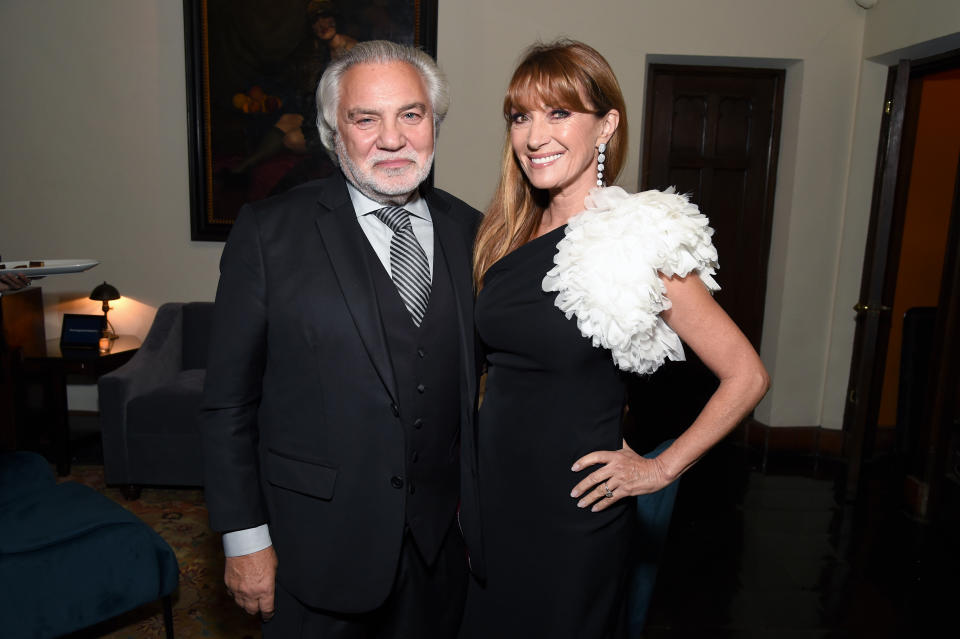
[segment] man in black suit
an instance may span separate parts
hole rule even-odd
[[[337,161],[343,174],[306,184],[277,197],[246,207],[237,219],[223,253],[203,405],[205,487],[212,528],[224,532],[227,588],[246,612],[262,614],[265,637],[444,637],[456,634],[466,587],[466,554],[456,519],[460,473],[472,477],[472,434],[476,387],[470,254],[480,213],[443,191],[421,187],[432,165],[436,131],[450,104],[446,84],[431,58],[419,50],[383,41],[360,43],[326,69],[318,90],[319,126],[324,144]]]

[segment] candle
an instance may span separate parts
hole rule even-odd
[[[101,353],[105,353],[109,352],[111,344],[110,339],[106,337],[99,338],[99,350]]]

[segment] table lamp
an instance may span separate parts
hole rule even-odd
[[[88,299],[102,301],[102,308],[106,327],[102,336],[112,340],[116,339],[117,335],[114,330],[107,317],[107,314],[110,309],[109,301],[118,299],[121,297],[117,289],[104,281],[101,285],[96,286],[90,295]]]

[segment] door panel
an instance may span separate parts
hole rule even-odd
[[[890,106],[884,115],[874,192],[874,210],[871,215],[859,302],[855,306],[857,321],[848,393],[848,401],[844,417],[844,455],[848,461],[846,497],[853,500],[857,493],[863,459],[869,453],[876,424],[883,373],[882,363],[885,357],[890,325],[889,311],[892,301],[888,273],[890,262],[891,240],[895,220],[898,173],[900,169],[903,132],[910,78],[910,61],[903,60],[889,73],[887,102]]]

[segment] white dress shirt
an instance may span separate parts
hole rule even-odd
[[[372,213],[386,206],[367,197],[347,181],[347,187],[360,227],[389,276],[390,270],[389,252],[393,231]],[[268,524],[264,524],[257,527],[229,532],[223,534],[223,544],[225,556],[230,557],[250,554],[266,548],[272,545]],[[432,217],[426,202],[416,191],[410,200],[402,207],[410,213],[410,220],[414,233],[427,256],[432,280],[434,253]]]
[[[389,250],[393,233],[391,229],[372,213],[386,206],[377,202],[364,195],[347,181],[348,190],[361,228],[389,275],[390,272]],[[432,279],[434,256],[433,232],[432,218],[425,200],[416,191],[410,200],[402,207],[410,213],[410,219],[414,234],[426,254]]]

